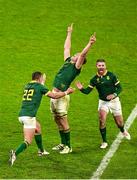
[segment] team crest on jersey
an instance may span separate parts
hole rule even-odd
[[[61,84],[61,87],[64,88],[66,86],[63,84]]]
[[[100,78],[97,78],[97,82],[98,84],[100,80],[98,79]]]
[[[105,78],[108,80],[110,80],[110,77],[108,76]]]

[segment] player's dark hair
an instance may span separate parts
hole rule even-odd
[[[42,73],[38,71],[37,72],[33,72],[32,75],[32,80],[38,80],[42,75]]]
[[[103,59],[97,59],[96,63],[101,62],[102,62],[106,63],[107,62]]]

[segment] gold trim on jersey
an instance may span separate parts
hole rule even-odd
[[[46,96],[52,91],[48,91],[45,95]]]
[[[115,83],[115,86],[121,82],[119,81]]]
[[[90,85],[87,86],[93,89],[94,87]]]
[[[32,80],[32,81],[29,82],[31,83],[37,83],[37,81],[36,80]]]

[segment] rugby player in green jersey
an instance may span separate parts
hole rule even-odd
[[[58,72],[55,77],[53,84],[53,92],[64,92],[70,85],[75,78],[80,74],[82,65],[85,64],[86,60],[86,56],[92,45],[93,44],[95,43],[96,39],[95,33],[90,37],[89,41],[85,47],[81,52],[74,55],[75,56],[70,56],[71,44],[71,36],[73,28],[73,24],[70,25],[67,30],[67,35],[64,46],[64,61],[65,61],[63,65]],[[67,95],[57,100],[53,99],[51,99],[51,112],[53,113],[54,119],[58,127],[59,132],[61,140],[61,143],[58,145],[52,148],[54,150],[59,150],[60,152],[60,154],[67,154],[72,152],[72,148],[70,144],[70,129],[67,117],[67,113],[69,105],[69,96]]]
[[[34,72],[32,75],[32,81],[27,84],[24,89],[24,94],[23,96],[21,109],[19,113],[19,120],[23,125],[24,138],[24,142],[20,144],[18,148],[15,151],[11,150],[10,157],[9,161],[11,166],[12,166],[18,154],[25,150],[31,143],[34,136],[38,149],[38,155],[41,156],[49,154],[44,148],[42,142],[41,127],[39,122],[37,121],[36,116],[37,112],[41,102],[42,96],[44,95],[48,97],[56,99],[64,96],[73,92],[75,90],[71,88],[67,88],[64,92],[56,92],[54,93],[48,90],[46,86],[44,86],[44,85],[46,78],[45,74],[43,74],[40,72]]]
[[[108,145],[106,135],[106,121],[107,115],[109,111],[113,114],[114,119],[118,127],[122,133],[124,137],[130,140],[130,134],[124,129],[124,125],[121,107],[121,104],[118,96],[122,89],[119,81],[115,75],[111,72],[107,71],[106,66],[105,60],[103,59],[98,59],[96,63],[97,70],[97,74],[91,79],[89,84],[87,88],[83,88],[83,86],[79,81],[77,84],[78,89],[83,93],[85,94],[89,94],[93,89],[95,86],[99,94],[99,103],[98,107],[99,117],[99,125],[100,131],[102,138],[103,141],[100,147],[101,148],[103,149],[107,147]]]

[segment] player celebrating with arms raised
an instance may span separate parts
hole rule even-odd
[[[70,85],[75,78],[80,74],[83,64],[85,64],[86,60],[86,56],[91,47],[95,42],[96,40],[96,38],[95,34],[90,37],[89,41],[85,47],[81,52],[74,55],[75,56],[70,56],[71,44],[71,36],[73,28],[73,24],[70,25],[72,26],[69,26],[67,31],[67,35],[64,46],[64,60],[65,62],[61,68],[56,75],[54,80],[53,87],[53,92],[64,92]],[[59,132],[61,139],[61,144],[58,145],[52,148],[54,150],[60,150],[60,154],[67,154],[73,151],[72,150],[70,143],[70,129],[67,117],[67,113],[69,105],[69,96],[67,95],[57,100],[53,99],[51,99],[51,110],[54,116],[54,119],[58,127]]]
[[[49,154],[46,150],[44,150],[42,142],[41,128],[40,124],[36,119],[36,115],[41,102],[42,96],[45,95],[48,97],[57,99],[73,92],[74,91],[72,88],[68,88],[66,91],[62,92],[56,92],[54,93],[49,91],[44,84],[44,83],[46,79],[45,73],[44,75],[40,72],[34,72],[32,75],[32,81],[27,84],[24,89],[24,94],[23,96],[21,109],[19,113],[19,120],[23,125],[24,137],[24,141],[16,150],[16,151],[11,150],[9,162],[11,166],[12,166],[18,154],[19,154],[23,151],[30,145],[32,141],[34,136],[35,136],[35,140],[39,150],[38,151],[38,155],[41,156]]]
[[[96,63],[97,70],[97,74],[91,79],[89,84],[87,88],[83,88],[82,84],[79,81],[77,84],[78,89],[83,93],[85,94],[89,94],[93,89],[95,86],[99,94],[99,103],[98,107],[99,117],[100,126],[99,124],[100,131],[102,138],[103,141],[100,147],[101,148],[103,149],[107,147],[108,145],[106,135],[106,121],[107,115],[109,111],[110,110],[113,115],[115,121],[118,127],[122,133],[125,138],[130,139],[130,135],[124,128],[123,117],[122,115],[121,104],[118,96],[122,89],[119,81],[115,75],[111,72],[107,71],[106,66],[105,60],[103,59],[98,59]]]

